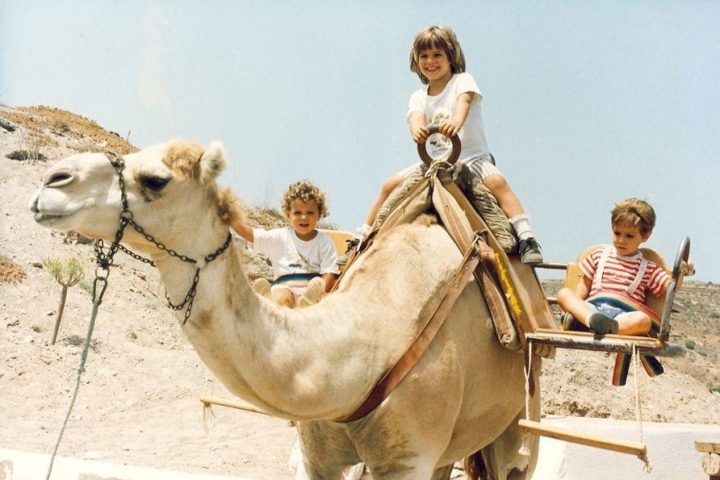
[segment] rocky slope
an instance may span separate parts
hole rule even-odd
[[[292,478],[285,462],[295,434],[284,421],[218,407],[208,433],[203,430],[200,395],[229,396],[202,365],[167,308],[157,273],[150,267],[123,255],[109,277],[110,285],[99,315],[78,399],[60,450],[61,454],[190,471],[251,476],[258,478]],[[0,107],[0,182],[4,198],[0,205],[0,352],[0,447],[43,452],[52,452],[74,385],[82,343],[88,327],[93,268],[92,246],[65,235],[40,228],[34,222],[26,204],[48,166],[58,158],[78,150],[107,149],[122,153],[135,149],[122,138],[77,115],[45,107],[18,109]],[[645,421],[720,424],[720,286],[688,281],[678,296],[688,310],[674,319],[673,340],[684,347],[684,356],[663,360],[667,373],[652,379],[641,373],[637,382]],[[629,419],[636,418],[633,372],[626,387],[610,387],[613,358],[607,354],[564,350],[544,363],[542,381],[543,413]],[[70,289],[57,344],[49,344],[61,289],[41,267],[42,257],[71,256],[82,260],[88,277]],[[251,218],[258,223],[279,220],[270,212],[251,210]],[[31,159],[13,160],[7,156],[25,149]],[[255,275],[262,274],[262,264],[249,261]],[[48,160],[36,160],[39,152]],[[548,282],[548,292],[557,287]]]

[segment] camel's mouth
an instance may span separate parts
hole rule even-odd
[[[29,206],[34,215],[34,219],[37,223],[47,227],[52,227],[62,229],[64,225],[68,226],[68,219],[74,216],[78,213],[94,203],[92,199],[87,199],[79,203],[68,205],[60,205],[51,197],[44,196],[42,190],[32,199]]]
[[[81,209],[76,209],[78,210],[67,212],[59,212],[39,211],[34,214],[34,219],[36,222],[45,226],[52,226],[65,219],[77,213]]]

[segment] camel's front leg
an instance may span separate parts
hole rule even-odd
[[[482,454],[490,480],[531,480],[536,464],[539,451],[539,437],[528,433],[518,426],[518,421],[526,416],[524,407],[508,427],[493,443],[482,449]],[[530,419],[540,419],[540,386],[539,381],[540,357],[533,362],[533,376],[535,384],[535,395],[529,399]]]
[[[301,458],[300,464],[296,472],[295,480],[339,480],[344,479],[343,472],[346,468],[361,462],[342,424],[330,422],[298,422],[298,438],[300,442]]]

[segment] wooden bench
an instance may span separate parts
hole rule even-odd
[[[675,301],[675,294],[682,284],[684,276],[682,265],[689,259],[690,240],[686,236],[681,242],[672,268],[670,268],[660,254],[650,248],[641,248],[642,253],[647,259],[656,263],[666,270],[671,276],[671,282],[663,299],[649,294],[646,304],[657,316],[658,320],[656,327],[657,333],[651,336],[607,335],[600,337],[589,331],[561,331],[545,329],[538,329],[527,335],[528,339],[537,344],[551,345],[556,347],[615,352],[629,355],[635,349],[642,354],[665,355],[670,332],[670,316],[672,312],[680,312],[683,306]],[[565,286],[574,289],[583,278],[579,266],[580,262],[597,247],[591,247],[582,252],[575,263],[563,264],[540,264],[535,268],[562,269],[566,271]],[[556,298],[548,297],[549,303],[556,303]]]
[[[318,231],[330,237],[334,244],[338,258],[342,257],[346,252],[348,248],[348,242],[357,238],[355,235],[348,231],[325,229],[318,229]],[[342,273],[346,265],[344,262],[339,262],[338,267]]]
[[[670,333],[670,316],[672,312],[681,310],[680,305],[675,302],[675,293],[682,285],[684,274],[683,263],[689,260],[690,239],[686,237],[680,243],[672,270],[668,266],[660,254],[651,249],[645,248],[641,249],[644,256],[664,268],[671,276],[671,281],[664,298],[649,297],[646,304],[659,318],[656,336],[642,336],[610,335],[598,336],[591,332],[568,331],[540,328],[526,334],[526,340],[531,347],[536,344],[554,347],[611,352],[617,353],[616,370],[613,376],[613,382],[624,384],[629,362],[630,354],[636,353],[645,360],[643,364],[647,370],[657,368],[655,364],[647,365],[655,355],[664,355]],[[537,421],[525,419],[519,422],[520,427],[531,433],[618,452],[632,454],[647,462],[647,448],[643,442],[629,442],[546,426]],[[582,252],[575,263],[563,264],[539,264],[536,268],[561,269],[566,271],[565,286],[574,289],[583,277],[578,264],[597,247],[591,247]],[[556,298],[548,297],[548,303],[556,303]],[[621,370],[618,375],[618,365],[621,361]],[[714,480],[720,478],[710,476]],[[655,369],[647,372],[654,373]]]
[[[706,453],[703,456],[702,464],[704,472],[709,475],[709,480],[720,480],[720,443],[716,442],[699,441],[695,441],[695,449],[699,452]]]

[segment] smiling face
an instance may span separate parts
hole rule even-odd
[[[421,74],[429,80],[429,84],[431,88],[437,87],[444,88],[452,75],[452,71],[451,64],[446,52],[443,49],[432,47],[421,51],[418,57],[418,65]]]
[[[637,253],[639,248],[640,244],[644,242],[649,238],[650,234],[642,235],[638,226],[618,222],[613,225],[613,244],[617,251],[618,255],[625,256],[631,256]]]
[[[290,208],[288,214],[288,219],[292,228],[300,239],[306,241],[313,239],[317,234],[316,226],[320,218],[318,206],[316,200],[311,200],[306,202],[299,199],[295,199],[290,202]]]

